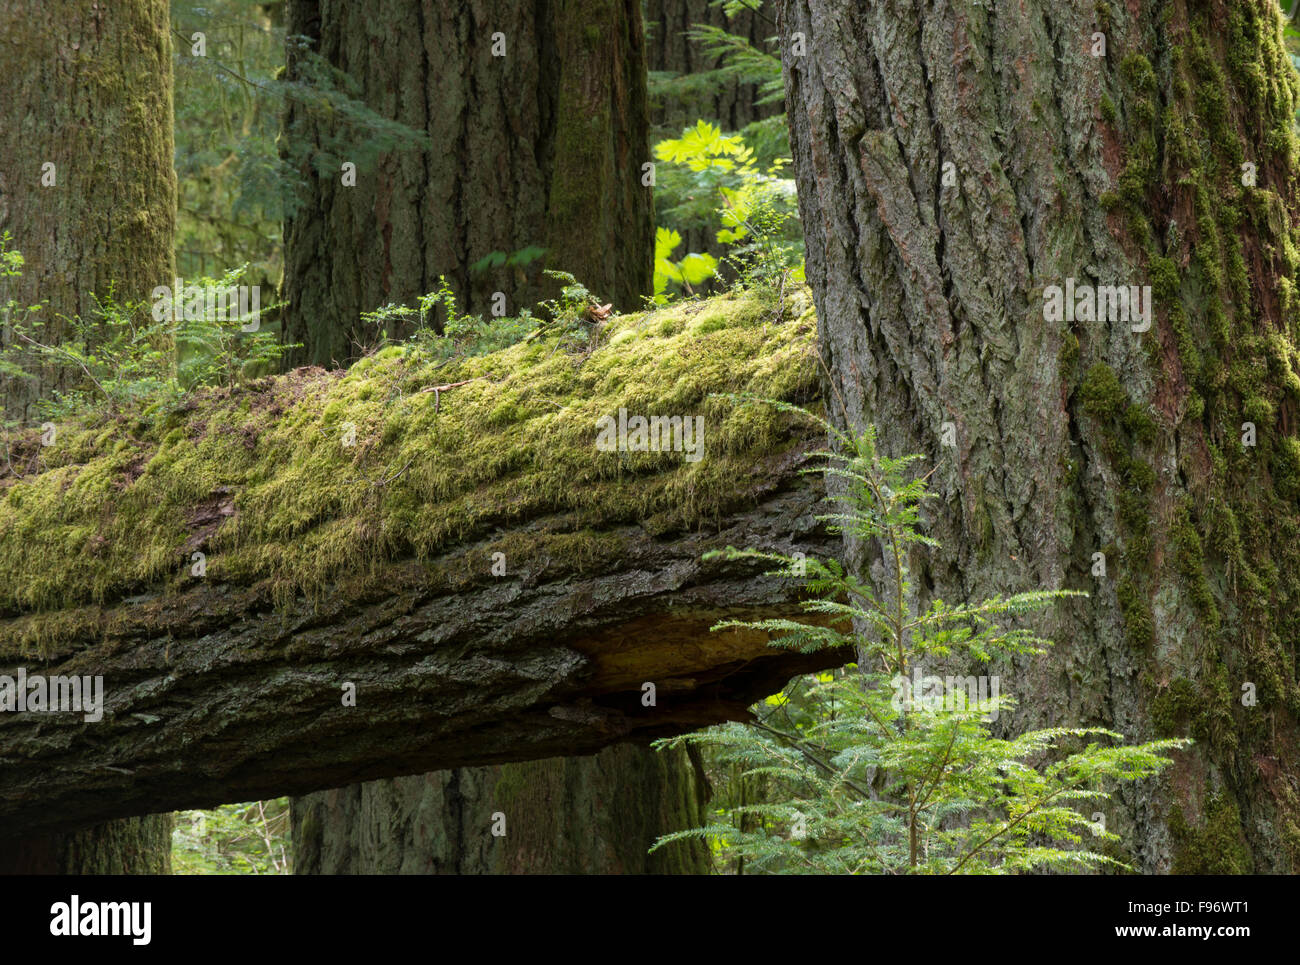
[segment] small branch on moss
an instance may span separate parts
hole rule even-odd
[[[487,379],[487,375],[445,385],[427,387],[420,390],[415,394],[431,392],[435,393],[435,414],[438,414],[440,410],[440,396],[441,392],[482,380]]]

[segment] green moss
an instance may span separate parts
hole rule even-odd
[[[1169,816],[1169,827],[1176,846],[1172,870],[1173,874],[1200,875],[1216,874],[1237,875],[1251,873],[1250,857],[1241,833],[1241,818],[1236,805],[1227,796],[1215,796],[1210,799],[1204,820],[1200,827],[1193,827],[1186,821],[1181,807],[1175,806]]]
[[[1103,92],[1100,98],[1100,109],[1102,118],[1108,123],[1113,125],[1117,123],[1118,116],[1114,103],[1108,95]]]
[[[622,523],[638,523],[656,535],[701,526],[746,497],[774,470],[764,459],[805,438],[768,407],[710,398],[711,393],[740,392],[810,402],[819,396],[812,313],[777,324],[773,308],[752,297],[724,296],[607,322],[604,343],[588,356],[573,356],[552,340],[529,341],[489,355],[441,363],[409,347],[391,347],[357,364],[347,375],[308,370],[198,397],[180,426],[145,426],[138,436],[117,420],[62,426],[46,472],[0,487],[0,615],[23,616],[0,630],[0,641],[46,644],[97,619],[89,608],[149,586],[182,587],[191,582],[189,552],[207,553],[207,581],[249,585],[266,580],[280,600],[330,591],[386,561],[410,558],[430,565],[452,548],[528,520],[549,519],[543,531],[501,546],[512,566],[519,556],[561,560],[570,571],[597,564],[619,549],[592,534]],[[679,452],[600,452],[595,445],[598,418],[628,414],[704,417],[703,459],[691,463]],[[344,445],[348,427],[355,429],[355,444]],[[454,582],[454,575],[431,573],[430,578]]]
[[[1111,21],[1111,13],[1109,5],[1104,2],[1097,2],[1094,6],[1094,11],[1098,28],[1102,32],[1106,32],[1109,30]]]
[[[1183,678],[1176,678],[1167,689],[1161,690],[1152,703],[1151,716],[1157,734],[1162,737],[1176,736],[1186,723],[1197,715],[1203,705],[1203,698],[1200,692],[1191,681]]]
[[[1136,441],[1143,444],[1149,444],[1155,441],[1158,434],[1158,427],[1151,415],[1148,407],[1131,402],[1125,409],[1124,420],[1124,426]],[[1154,484],[1154,476],[1150,481]]]
[[[1162,305],[1167,305],[1178,300],[1180,288],[1180,281],[1177,268],[1173,260],[1169,258],[1157,256],[1151,259],[1148,269],[1148,273],[1152,286],[1152,295],[1156,302]]]
[[[1128,403],[1128,398],[1113,369],[1104,363],[1098,362],[1091,366],[1087,371],[1080,387],[1080,400],[1086,413],[1101,422],[1107,424],[1118,421]]]
[[[1156,77],[1150,61],[1141,53],[1134,52],[1125,56],[1120,64],[1121,75],[1130,86],[1136,90],[1149,95],[1156,93]]]
[[[1134,580],[1130,575],[1126,575],[1117,586],[1117,596],[1125,625],[1126,637],[1132,646],[1144,649],[1150,646],[1154,639],[1154,624],[1150,606],[1147,600],[1143,597]]]
[[[1190,592],[1193,604],[1208,630],[1212,631],[1218,627],[1219,614],[1205,574],[1205,562],[1201,539],[1192,523],[1188,509],[1184,506],[1179,508],[1172,531],[1178,570]]]

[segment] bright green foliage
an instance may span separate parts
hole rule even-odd
[[[779,157],[760,172],[754,151],[740,135],[724,135],[720,128],[701,120],[692,128],[687,128],[680,138],[661,141],[653,149],[660,160],[684,167],[692,175],[694,195],[717,198],[717,212],[721,226],[716,235],[718,242],[732,246],[727,258],[746,285],[770,283],[791,275],[797,280],[802,280],[802,242],[791,236],[792,225],[797,230],[797,203],[793,181],[779,176],[786,160]],[[660,292],[657,261],[656,294]]]
[[[664,746],[686,741],[708,746],[722,761],[741,766],[746,776],[767,778],[767,800],[729,808],[727,821],[662,837],[655,847],[688,835],[705,837],[725,857],[741,855],[750,870],[783,873],[1000,873],[1123,865],[1084,844],[1088,838],[1113,843],[1118,836],[1090,820],[1115,781],[1151,777],[1171,762],[1163,753],[1190,744],[1184,739],[1123,746],[1121,735],[1098,727],[1056,727],[999,740],[988,724],[1015,703],[986,680],[986,690],[972,677],[922,676],[940,664],[969,666],[1003,658],[1040,654],[1049,643],[1025,627],[1003,628],[996,621],[1020,617],[1078,592],[1041,590],[951,607],[939,599],[918,610],[909,577],[909,557],[935,544],[920,531],[925,479],[907,477],[915,456],[891,460],[880,453],[871,427],[856,439],[817,419],[836,443],[823,468],[836,510],[822,517],[832,528],[879,549],[883,577],[876,586],[834,560],[804,559],[730,548],[720,554],[725,559],[758,558],[777,564],[773,574],[799,581],[809,594],[803,605],[813,620],[724,621],[713,629],[746,628],[768,632],[772,645],[808,651],[856,646],[860,662],[836,673],[794,682],[807,693],[770,701],[755,725],[731,724],[659,743]],[[771,403],[784,412],[802,411],[787,403]]]
[[[174,874],[206,875],[213,874],[291,874],[289,811],[288,797],[273,800],[220,806],[216,809],[176,812],[173,834],[172,864]]]
[[[676,284],[688,292],[716,275],[718,260],[708,253],[688,253],[679,261],[674,262],[671,256],[681,243],[681,235],[677,232],[660,226],[656,233],[654,271],[654,304],[665,304],[669,300],[667,289],[669,284]]]

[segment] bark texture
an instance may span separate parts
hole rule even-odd
[[[105,677],[105,717],[93,726],[75,714],[0,714],[0,827],[28,832],[67,829],[112,817],[292,794],[436,769],[594,752],[613,743],[647,740],[746,715],[747,706],[797,674],[843,662],[846,655],[789,653],[767,647],[763,634],[707,632],[714,621],[741,613],[794,612],[785,582],[762,576],[763,566],[701,560],[712,547],[762,545],[783,552],[824,553],[831,545],[817,522],[819,488],[796,472],[804,460],[799,446],[769,461],[762,480],[738,489],[712,524],[700,531],[647,533],[641,526],[611,526],[609,555],[581,563],[556,558],[551,547],[534,560],[512,555],[513,578],[478,577],[500,537],[471,541],[426,564],[399,561],[371,568],[364,582],[277,608],[269,581],[250,586],[203,583],[178,593],[147,592],[87,614],[66,613],[69,630],[40,657],[4,657],[0,674],[99,673]],[[562,514],[518,525],[515,535],[535,538],[565,521]],[[656,706],[642,706],[643,683],[657,684]],[[340,687],[355,684],[356,706],[342,706]]]
[[[125,0],[121,3],[89,5],[58,0],[42,5],[37,17],[31,4],[13,1],[0,3],[0,108],[6,120],[0,126],[0,231],[13,234],[8,246],[24,254],[22,277],[0,280],[0,303],[12,298],[21,307],[45,303],[43,341],[57,345],[63,330],[62,316],[92,317],[93,296],[145,301],[156,285],[171,284],[176,193],[173,165],[172,70],[168,6],[163,0]],[[0,844],[0,872],[74,874],[169,873],[171,815],[155,815],[113,822],[71,834],[32,835]],[[31,379],[5,378],[0,386],[0,420],[36,421],[35,401],[64,387],[67,371],[55,363],[41,362]],[[10,329],[0,328],[3,345],[15,341]]]
[[[30,835],[15,839],[0,839],[0,874],[116,875],[129,874],[171,874],[172,815],[168,813],[118,819],[74,832]]]
[[[348,130],[293,101],[286,117],[286,140],[327,169],[303,171],[312,184],[306,207],[286,222],[286,339],[308,346],[298,359],[324,365],[347,362],[375,341],[375,332],[361,327],[359,315],[391,302],[411,305],[445,276],[457,295],[461,312],[490,314],[494,292],[505,294],[505,312],[512,315],[559,290],[540,276],[541,266],[570,272],[620,309],[634,310],[651,287],[653,189],[642,184],[642,164],[650,161],[646,132],[644,40],[637,0],[551,0],[533,5],[497,0],[467,4],[404,0],[359,5],[323,0],[291,0],[287,31],[308,38],[309,50],[359,85],[364,102],[378,114],[429,136],[431,148],[386,152],[371,169],[358,169],[355,188],[342,186],[338,164],[350,159],[328,151]],[[509,255],[531,244],[548,250],[542,262],[472,273],[469,266],[495,251]],[[288,77],[300,78],[305,55],[290,49]],[[504,56],[493,56],[493,44],[504,44]]]
[[[1277,5],[1267,0],[1061,4],[1038,1],[919,5],[901,0],[784,0],[780,20],[789,114],[812,287],[839,420],[878,426],[885,452],[924,452],[936,467],[929,523],[944,549],[916,565],[920,592],[955,601],[1038,587],[1084,589],[1091,598],[1060,607],[1042,627],[1057,643],[1047,658],[1003,669],[1003,690],[1021,698],[1004,725],[1105,724],[1134,739],[1186,733],[1198,741],[1163,779],[1123,790],[1105,818],[1125,839],[1121,855],[1143,872],[1295,872],[1300,866],[1300,756],[1297,752],[1298,545],[1300,320],[1297,316],[1296,76],[1281,47]],[[1073,278],[1078,285],[1152,285],[1156,316],[1145,334],[1120,320],[1047,321],[1043,291]],[[1247,421],[1258,430],[1257,446],[1242,445]]]
[[[701,842],[679,842],[647,855],[655,839],[667,830],[705,824],[703,774],[692,769],[681,749],[656,753],[631,745],[617,745],[588,758],[563,758],[496,767],[463,768],[406,778],[370,782],[293,799],[292,819],[295,874],[695,874],[708,867],[707,847]]]
[[[63,327],[59,316],[92,317],[92,294],[104,298],[112,288],[117,301],[147,300],[154,286],[171,284],[176,193],[173,163],[171,47],[167,4],[161,0],[127,0],[121,3],[93,5],[55,0],[41,6],[37,17],[31,4],[10,0],[0,3],[0,53],[6,66],[0,79],[0,100],[6,121],[0,127],[0,231],[13,234],[9,245],[27,259],[21,277],[0,280],[0,302],[15,299],[20,307],[46,303],[44,339],[56,344]],[[36,400],[65,385],[66,372],[50,363],[32,380],[6,378],[1,392],[5,419],[32,420]],[[8,345],[12,334],[3,329],[0,335]]]

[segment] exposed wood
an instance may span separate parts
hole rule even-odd
[[[801,655],[770,649],[759,633],[708,633],[715,620],[742,613],[793,612],[788,586],[750,565],[700,560],[706,550],[732,545],[821,554],[832,545],[815,520],[820,488],[796,472],[804,457],[786,455],[772,485],[708,530],[660,540],[633,526],[623,529],[627,550],[609,572],[582,579],[521,574],[456,594],[427,592],[422,566],[398,562],[378,571],[371,590],[346,602],[327,596],[315,605],[301,599],[278,613],[264,589],[203,584],[170,597],[144,593],[106,613],[114,631],[104,639],[67,641],[45,661],[25,661],[28,674],[103,673],[106,709],[102,723],[86,724],[79,715],[0,714],[0,826],[8,832],[71,828],[105,818],[289,794],[455,766],[591,753],[619,741],[649,739],[745,715],[748,703],[780,687],[791,675],[843,662],[845,655]],[[657,707],[642,707],[642,682],[657,683]],[[341,687],[356,684],[357,707],[341,707]],[[453,566],[475,548],[465,545],[438,562]]]

